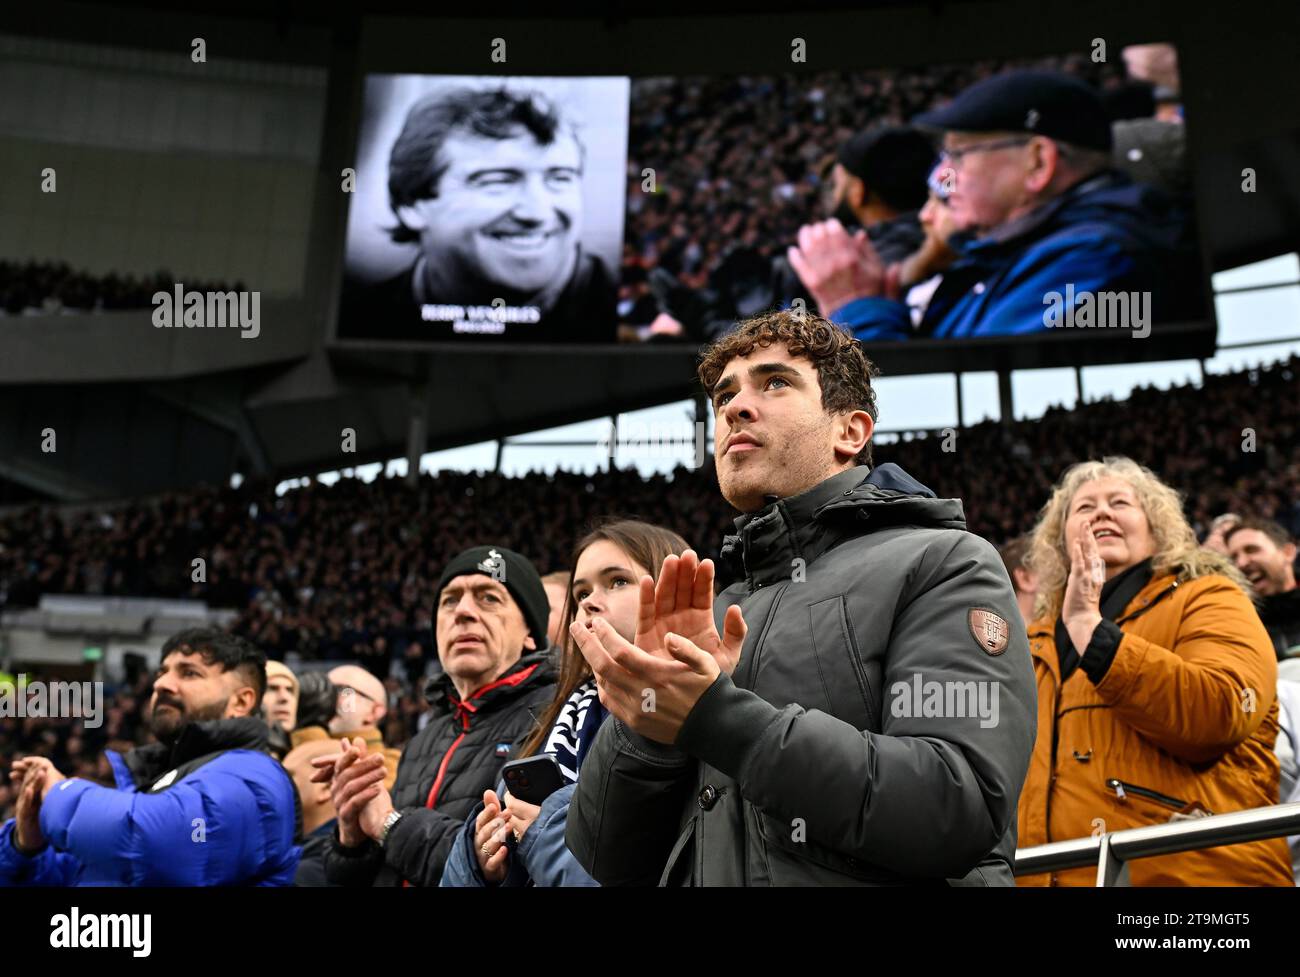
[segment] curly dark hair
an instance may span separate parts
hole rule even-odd
[[[219,664],[223,673],[238,669],[255,690],[258,709],[266,689],[266,655],[260,648],[241,636],[224,632],[215,628],[197,627],[184,630],[173,635],[163,645],[160,662],[173,653],[185,655],[197,653],[207,665]]]
[[[783,343],[792,357],[806,357],[816,366],[822,396],[821,404],[828,413],[839,414],[860,410],[866,411],[874,423],[878,417],[875,393],[870,381],[880,371],[863,352],[860,342],[835,324],[819,316],[799,310],[782,310],[762,314],[740,322],[736,329],[701,350],[697,373],[706,394],[710,397],[726,366],[733,358],[748,356],[757,348]],[[872,445],[869,439],[854,463],[871,466],[872,462]]]

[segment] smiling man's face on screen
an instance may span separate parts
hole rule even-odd
[[[419,232],[422,252],[443,282],[465,276],[470,280],[497,285],[514,292],[534,292],[568,275],[582,218],[581,151],[574,136],[561,133],[549,144],[542,144],[523,127],[515,135],[501,140],[458,131],[448,136],[439,154],[446,167],[439,180],[437,196],[399,209],[403,223]]]

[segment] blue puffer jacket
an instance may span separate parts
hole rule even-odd
[[[268,730],[258,719],[229,719],[190,724],[170,748],[158,743],[122,755],[108,753],[118,787],[111,789],[77,778],[62,781],[45,796],[39,819],[48,847],[27,858],[14,847],[14,820],[0,826],[0,885],[208,886],[213,885],[291,885],[301,850],[295,842],[299,822],[297,793],[289,776],[265,749]]]
[[[953,242],[961,257],[945,272],[918,328],[913,330],[906,304],[880,297],[856,299],[835,310],[830,318],[864,341],[886,341],[919,338],[967,338],[1031,333],[1045,330],[1046,296],[1053,291],[1064,297],[1069,284],[1075,293],[1114,291],[1152,293],[1150,311],[1152,321],[1183,320],[1197,315],[1203,302],[1199,261],[1190,237],[1191,222],[1186,212],[1160,191],[1112,171],[1088,179],[1042,207],[978,240],[958,235]]]

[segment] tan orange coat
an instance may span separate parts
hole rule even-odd
[[[370,753],[382,749],[386,772],[384,780],[385,787],[391,791],[396,778],[397,770],[402,751],[384,745],[382,731],[376,727],[365,727],[353,733],[348,734],[349,738],[362,737]],[[330,734],[324,727],[314,726],[294,730],[290,735],[291,745],[296,747],[308,742],[330,738]],[[342,737],[332,737],[337,740]]]
[[[1095,687],[1080,666],[1062,685],[1052,619],[1039,618],[1028,629],[1038,693],[1038,733],[1018,811],[1019,848],[1168,821],[1178,805],[1151,799],[1130,788],[1143,788],[1217,814],[1270,805],[1278,801],[1279,767],[1274,751],[1278,730],[1276,658],[1269,638],[1249,598],[1227,578],[1215,574],[1179,583],[1172,574],[1156,575],[1115,620],[1124,634],[1109,670]],[[1276,839],[1137,860],[1129,865],[1132,885],[1293,885],[1286,840]],[[1019,885],[1094,885],[1095,867],[1021,877]],[[1124,782],[1124,800],[1106,781],[1113,779]]]

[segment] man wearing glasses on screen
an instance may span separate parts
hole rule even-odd
[[[943,108],[917,116],[912,123],[944,134],[940,169],[957,235],[950,242],[958,253],[927,305],[915,332],[920,337],[959,338],[1032,333],[1047,329],[1045,296],[1116,292],[1145,294],[1154,319],[1188,316],[1200,297],[1197,255],[1186,243],[1187,212],[1156,189],[1134,182],[1111,167],[1112,131],[1100,96],[1088,84],[1067,75],[1036,71],[1012,71],[977,82]],[[788,256],[825,315],[865,341],[906,339],[914,333],[907,304],[898,299],[899,266],[886,266],[864,235],[850,236],[836,220],[805,226]]]
[[[927,180],[928,199],[918,214],[924,237],[919,248],[898,263],[898,283],[897,296],[905,300],[913,328],[919,328],[924,318],[925,311],[942,281],[942,274],[958,257],[949,242],[958,229],[950,203],[952,175],[952,167],[945,161],[935,166]]]
[[[370,317],[419,324],[416,335],[429,337],[472,333],[526,338],[600,341],[613,340],[615,296],[612,277],[599,258],[582,250],[584,148],[576,133],[543,95],[500,88],[488,90],[459,89],[427,95],[412,106],[390,154],[389,201],[397,222],[388,232],[396,244],[418,244],[419,253],[410,269],[366,292],[364,312]],[[502,305],[499,321],[480,311]]]

